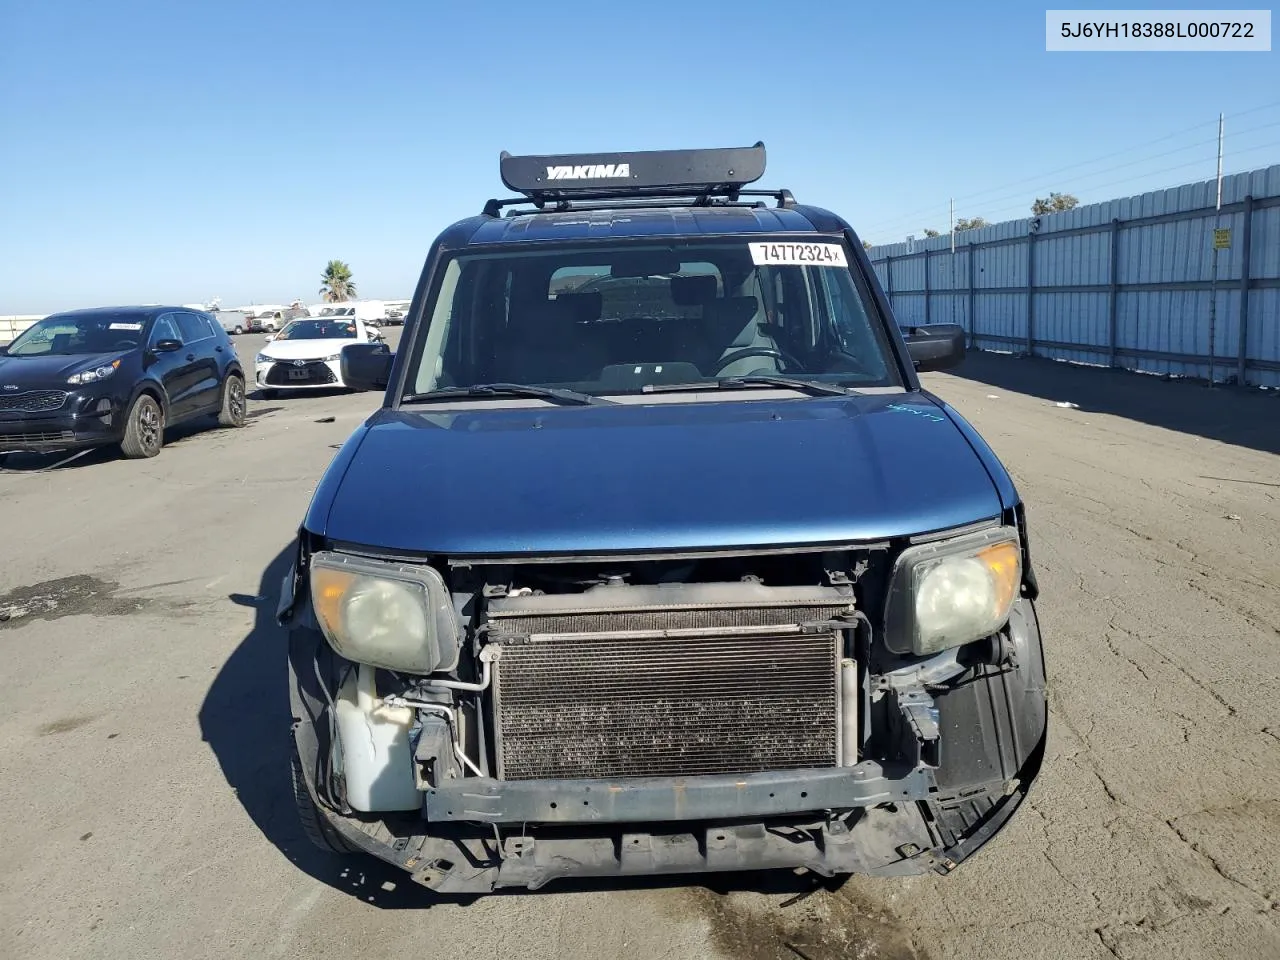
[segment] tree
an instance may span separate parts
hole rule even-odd
[[[339,260],[331,260],[327,265],[322,276],[323,284],[319,292],[326,302],[340,302],[349,300],[356,295],[356,288],[349,265]]]
[[[973,218],[958,218],[955,222],[954,228],[956,232],[984,227],[989,225],[987,221],[981,217],[975,217]]]
[[[864,250],[872,250],[873,244],[866,240],[862,240]]]
[[[923,231],[925,238],[932,238],[940,236],[940,232],[936,230],[928,228],[925,228]]]
[[[1048,198],[1037,198],[1032,205],[1032,214],[1038,216],[1072,209],[1080,203],[1074,195],[1051,192]]]

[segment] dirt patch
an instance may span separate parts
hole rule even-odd
[[[116,595],[121,589],[119,584],[87,575],[75,575],[15,589],[6,594],[0,594],[0,629],[19,627],[33,620],[54,620],[77,615],[118,616],[134,614],[142,611],[153,601],[140,597],[121,597]]]
[[[740,894],[721,895],[702,888],[688,891],[681,899],[684,909],[692,909],[708,920],[713,941],[724,955],[739,960],[926,960],[931,960],[928,954],[914,945],[909,931],[892,911],[847,888],[834,892],[819,891],[787,906],[787,898],[745,896]]]
[[[61,719],[44,724],[38,728],[38,734],[42,736],[54,735],[73,731],[90,723],[96,718],[92,716],[74,716]]]

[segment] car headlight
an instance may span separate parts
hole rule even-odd
[[[116,360],[111,363],[77,373],[69,377],[66,382],[70,385],[84,385],[104,380],[114,374],[120,365],[121,360]]]
[[[429,567],[394,564],[323,551],[311,558],[310,581],[312,604],[322,632],[335,651],[347,659],[387,669],[422,674],[453,667],[457,658],[459,629],[448,590],[438,572]]]
[[[258,364],[271,364],[275,362],[275,358],[269,356],[261,353],[256,355],[255,362]]]
[[[1007,621],[1022,580],[1021,549],[1016,528],[1005,527],[904,549],[894,566],[886,611],[886,643],[894,652],[926,655],[975,641],[996,633]]]
[[[341,353],[328,356],[321,358],[321,362],[334,362],[339,361],[341,357]]]

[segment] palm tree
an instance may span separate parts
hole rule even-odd
[[[339,260],[331,260],[327,265],[322,276],[323,284],[319,291],[326,302],[339,302],[348,300],[356,296],[356,288],[349,265]]]

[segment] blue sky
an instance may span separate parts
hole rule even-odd
[[[349,261],[362,296],[409,297],[434,234],[505,190],[498,179],[498,154],[767,144],[769,169],[759,186],[787,186],[801,199],[836,209],[875,243],[947,227],[947,198],[957,197],[957,215],[1002,220],[1024,215],[1033,197],[1062,189],[1090,202],[1214,176],[1216,114],[1227,113],[1227,173],[1280,162],[1280,53],[1046,53],[1043,6],[1021,3],[874,4],[591,0],[454,4],[401,0],[205,3],[15,0],[6,4],[0,48],[0,315],[121,302],[192,302],[220,295],[224,306],[316,297],[322,265],[331,257]]]

